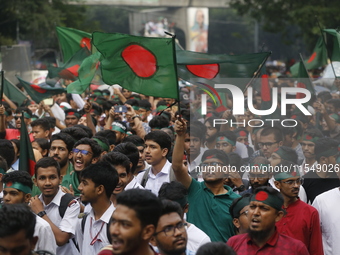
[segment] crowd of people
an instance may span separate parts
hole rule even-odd
[[[340,255],[340,215],[337,211],[340,198],[340,100],[337,93],[325,91],[316,94],[308,107],[311,115],[305,115],[294,105],[287,105],[287,115],[280,117],[292,125],[259,122],[260,117],[253,114],[246,105],[245,115],[233,115],[233,98],[225,92],[221,94],[225,103],[224,107],[218,107],[211,98],[207,100],[206,114],[202,115],[202,90],[194,86],[180,86],[180,100],[147,96],[129,91],[123,88],[97,89],[86,95],[62,93],[54,96],[52,105],[30,100],[27,105],[19,105],[5,95],[0,108],[0,254],[113,255],[148,255],[289,254]],[[24,120],[31,141],[36,163],[33,176],[19,168],[21,150],[20,141],[21,120]],[[253,108],[261,109],[261,91],[254,90]],[[274,79],[269,81],[272,87],[295,86]],[[216,124],[216,119],[222,119],[235,125]]]

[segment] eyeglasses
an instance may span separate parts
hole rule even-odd
[[[216,167],[217,166],[221,166],[224,164],[217,162],[212,162],[210,163],[202,163],[198,166],[203,167],[207,167],[211,166]]]
[[[277,143],[279,142],[269,142],[265,143],[259,142],[258,145],[260,148],[267,147],[267,148],[272,146]]]
[[[245,211],[239,214],[241,215],[239,216],[243,215],[247,216],[248,214],[248,210]]]
[[[250,174],[249,172],[249,180],[255,180],[256,178],[260,181],[262,181],[267,178],[269,177],[265,174],[261,174],[255,175],[257,174]]]
[[[165,235],[168,236],[173,236],[175,234],[175,230],[177,229],[181,232],[184,232],[185,228],[187,225],[187,223],[180,222],[180,223],[176,224],[178,225],[173,226],[169,226],[165,227],[162,231],[157,232],[153,235],[158,235],[159,233],[164,232]]]
[[[296,183],[298,185],[302,185],[304,181],[304,180],[303,178],[299,178],[295,180],[282,181],[282,183],[284,183],[290,186]]]
[[[80,152],[82,155],[94,154],[91,152],[86,150],[82,150],[75,148],[71,150],[73,151],[72,152],[76,154]]]

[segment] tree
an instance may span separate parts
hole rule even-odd
[[[231,7],[235,8],[240,15],[249,15],[258,20],[266,31],[271,32],[283,32],[283,37],[288,33],[290,25],[296,25],[300,28],[295,37],[303,37],[305,41],[311,50],[314,46],[320,32],[315,16],[317,16],[322,27],[323,28],[337,28],[340,21],[340,17],[338,13],[340,6],[340,2],[335,0],[322,1],[318,0],[301,1],[291,0],[241,0],[231,0]]]

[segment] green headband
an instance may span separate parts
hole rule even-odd
[[[115,122],[113,122],[111,126],[111,130],[115,130],[120,132],[122,133],[126,133],[126,127],[124,127],[121,123]]]
[[[2,168],[0,168],[0,172],[1,174],[5,174],[6,173],[4,169]]]
[[[188,201],[187,196],[184,196],[183,198],[176,200],[173,201],[179,203],[182,208],[183,208],[187,205]]]
[[[138,107],[147,111],[150,111],[150,108],[146,107],[140,107],[142,106]]]
[[[283,201],[284,200],[282,200],[276,196],[269,193],[265,191],[261,190],[251,197],[251,201],[256,201],[261,202],[276,209],[280,211],[282,209]]]
[[[321,138],[316,136],[313,137],[307,134],[304,134],[302,140],[305,141],[309,141],[314,143]]]
[[[137,106],[132,106],[132,107],[135,111],[140,109],[139,108],[138,106]]]
[[[26,194],[30,194],[32,192],[31,188],[18,182],[9,182],[5,183],[4,189],[5,188],[13,188],[21,191]]]
[[[337,154],[338,152],[338,148],[333,148],[329,149],[325,151],[323,151],[316,155],[318,157],[324,156],[327,157],[333,156]]]
[[[31,116],[26,112],[24,112],[24,117],[27,118],[31,118]]]
[[[232,213],[233,213],[233,217],[235,218],[239,218],[240,216],[240,212],[245,206],[249,205],[250,201],[250,197],[242,197],[235,205],[233,208]]]
[[[162,111],[168,108],[169,107],[165,105],[161,105],[157,107],[156,110],[158,112]]]
[[[222,136],[218,136],[216,141],[223,141],[227,142],[233,146],[235,146],[236,143],[227,138],[228,137]]]
[[[273,152],[274,153],[275,153],[279,155],[282,159],[288,160],[290,159],[290,155],[280,147]]]
[[[331,114],[330,117],[331,117],[337,122],[335,123],[340,123],[340,118],[338,114],[334,113],[335,114]]]
[[[104,151],[109,152],[109,147],[106,145],[108,144],[106,144],[97,138],[92,138],[92,140],[96,141]]]

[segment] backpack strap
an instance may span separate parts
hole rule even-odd
[[[174,171],[171,165],[169,172],[169,182],[176,181],[177,181]]]
[[[141,187],[142,186],[145,188],[147,182],[149,177],[149,173],[151,169],[151,167],[149,167],[144,173],[141,183]]]
[[[81,213],[78,215],[78,219],[79,218],[83,219],[81,221],[81,228],[82,234],[84,233],[85,225],[87,217],[90,214],[88,213]],[[110,230],[111,218],[108,224],[106,224],[107,226],[106,230],[107,236],[107,240],[108,238],[109,243],[111,243],[112,239],[111,240]]]
[[[68,193],[66,193],[66,194],[62,196],[60,203],[60,205],[58,209],[59,209],[59,216],[60,214],[61,218],[63,218],[65,214],[67,208],[70,204],[75,198],[74,196]]]

